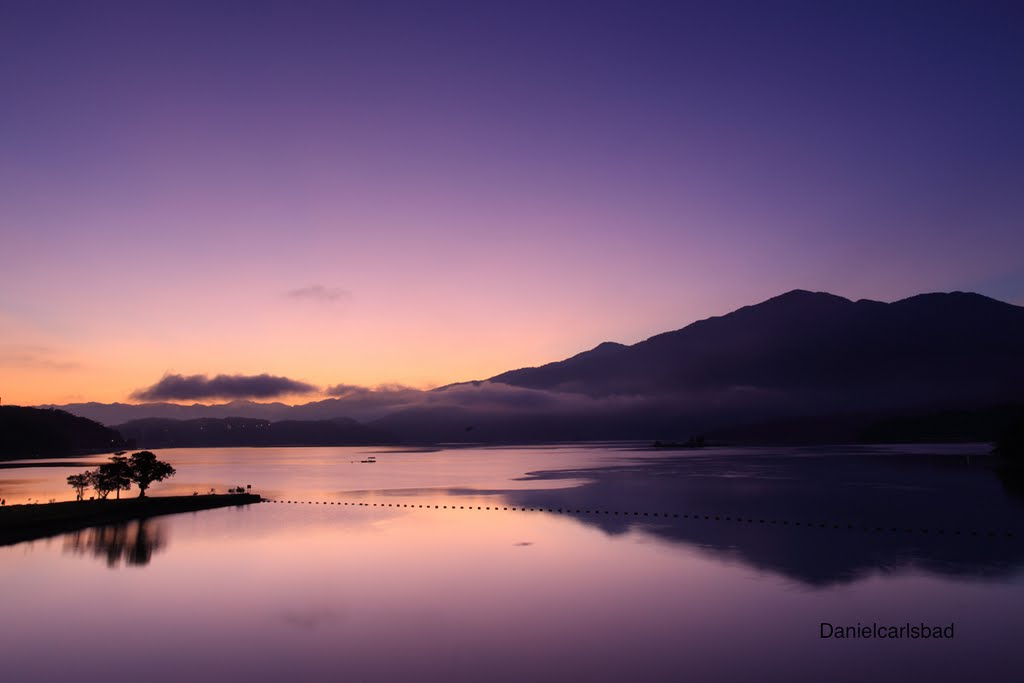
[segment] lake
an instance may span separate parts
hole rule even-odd
[[[0,676],[11,681],[96,680],[127,675],[152,680],[444,680],[717,681],[1022,680],[1024,666],[1024,502],[992,471],[984,445],[654,450],[628,444],[585,444],[523,448],[298,448],[162,450],[157,455],[178,469],[176,477],[153,486],[151,494],[199,494],[245,484],[274,502],[156,518],[1,547],[3,639]],[[9,503],[74,498],[63,478],[106,459],[94,456],[77,465],[0,468],[0,493]],[[821,638],[821,632],[858,626],[952,628],[953,638]]]

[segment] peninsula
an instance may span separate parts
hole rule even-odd
[[[94,526],[119,523],[156,516],[234,506],[239,506],[262,502],[262,498],[257,494],[236,494],[148,497],[114,500],[89,500],[0,507],[0,546],[48,537]]]

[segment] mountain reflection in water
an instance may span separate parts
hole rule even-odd
[[[151,681],[211,680],[580,681],[923,680],[1019,681],[1024,654],[1007,635],[1021,632],[1023,504],[1007,492],[980,446],[711,449],[666,453],[621,444],[502,449],[465,448],[413,453],[379,450],[375,467],[357,464],[366,454],[358,449],[200,449],[162,454],[179,468],[179,480],[160,493],[246,481],[278,503],[225,508],[100,529],[0,548],[5,586],[4,676],[18,682],[68,680],[110,667],[110,643],[141,658]],[[956,624],[956,639],[931,642],[821,639],[819,624]],[[17,472],[63,485],[60,469]],[[913,531],[863,531],[872,524]]]
[[[576,518],[613,536],[639,530],[664,541],[686,544],[724,561],[738,562],[814,586],[852,582],[877,572],[892,573],[915,569],[938,575],[983,578],[1006,577],[1024,568],[1024,502],[1008,494],[992,466],[966,463],[961,456],[883,454],[844,452],[794,458],[791,454],[737,458],[710,450],[698,455],[654,456],[625,465],[531,472],[526,480],[588,479],[588,483],[573,488],[512,490],[501,492],[510,505],[534,508],[592,511]],[[644,512],[681,515],[669,518],[644,516]]]

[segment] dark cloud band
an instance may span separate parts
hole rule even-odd
[[[213,398],[235,399],[258,398],[264,399],[296,394],[307,394],[317,392],[318,388],[312,385],[285,377],[273,376],[268,374],[252,375],[227,375],[221,374],[211,378],[206,375],[192,375],[168,374],[151,386],[134,392],[132,397],[141,400],[197,400]]]

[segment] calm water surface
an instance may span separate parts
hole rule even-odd
[[[617,445],[512,449],[454,449],[412,452],[359,448],[231,449],[162,450],[158,455],[178,468],[176,478],[153,486],[153,494],[199,493],[241,484],[279,502],[163,517],[0,548],[3,595],[2,677],[9,681],[97,680],[126,675],[158,680],[582,680],[1022,680],[1024,653],[1017,643],[1024,628],[1024,505],[987,466],[965,457],[985,447],[759,449],[656,452]],[[63,479],[80,465],[0,469],[0,492],[9,502],[71,498]],[[956,625],[953,640],[840,640],[820,638],[820,623]]]

